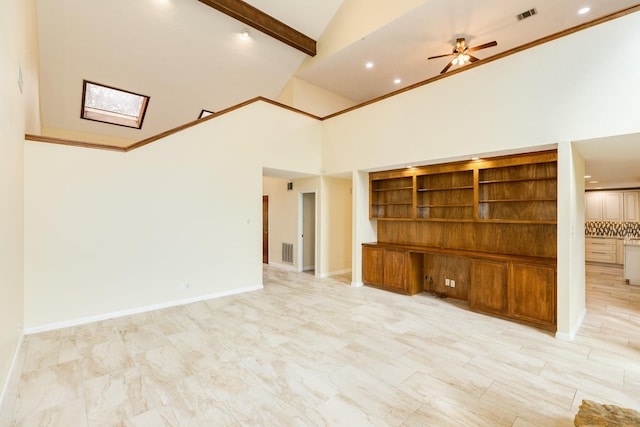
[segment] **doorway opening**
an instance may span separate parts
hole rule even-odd
[[[269,206],[269,196],[263,194],[262,215],[262,225],[263,247],[263,264],[269,264],[269,222],[268,218]]]
[[[298,248],[298,270],[315,274],[316,266],[316,192],[300,192],[298,202],[298,233],[299,237]]]

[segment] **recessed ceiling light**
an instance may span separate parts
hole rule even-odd
[[[479,157],[472,157],[471,160],[479,160]]]
[[[590,175],[585,175],[584,178],[587,179],[593,177]]]
[[[248,29],[244,29],[240,34],[241,38],[246,39],[248,39],[250,37],[250,33],[249,33]]]
[[[594,181],[596,180],[592,181],[589,181],[589,184],[596,184],[600,182],[598,181]]]
[[[590,7],[584,7],[582,8],[577,12],[581,15],[588,13],[590,11]]]
[[[366,63],[365,66],[365,67],[369,69],[374,67],[372,66],[374,65],[373,62],[370,61]]]
[[[400,78],[396,78],[395,80],[394,78],[394,84],[399,84],[401,83],[401,79]]]

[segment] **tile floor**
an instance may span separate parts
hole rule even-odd
[[[351,288],[346,277],[326,279],[265,267],[264,290],[26,337],[20,354],[21,370],[12,383],[0,417],[1,426],[346,426],[570,426],[583,398],[640,409],[640,288],[623,284],[621,268],[588,266],[587,316],[577,337],[571,343],[560,341],[547,332],[467,311],[465,304],[424,294],[408,297],[369,288]]]

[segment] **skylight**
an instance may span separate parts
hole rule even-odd
[[[140,129],[143,121],[149,99],[149,97],[84,80],[83,85],[83,104],[81,118],[101,122]]]
[[[203,118],[214,114],[214,112],[207,110],[203,109],[200,114],[198,118],[201,119]]]

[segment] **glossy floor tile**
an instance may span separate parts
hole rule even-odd
[[[19,371],[11,383],[5,404],[0,413],[0,425],[5,426],[302,426],[570,426],[583,398],[640,410],[640,288],[624,284],[621,268],[591,265],[587,269],[587,316],[573,343],[557,340],[548,332],[471,312],[463,302],[421,294],[409,297],[369,288],[352,288],[346,276],[326,279],[264,267],[264,290],[24,337],[19,360]]]

